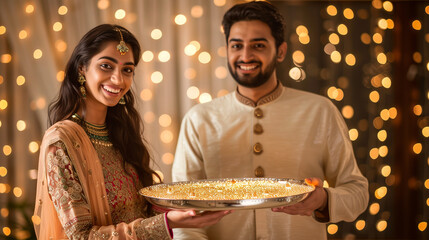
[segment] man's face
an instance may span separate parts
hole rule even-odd
[[[250,21],[240,21],[233,24],[230,30],[230,33],[227,45],[228,63],[228,67],[231,74],[237,83],[242,86],[252,88],[260,86],[269,80],[275,79],[273,74],[275,71],[277,60],[277,56],[275,44],[275,40],[268,25],[258,20],[252,20]]]

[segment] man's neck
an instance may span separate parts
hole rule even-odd
[[[257,102],[259,99],[273,91],[277,86],[278,82],[276,78],[277,77],[274,77],[262,85],[258,87],[254,88],[250,88],[239,85],[238,86],[238,92],[242,95],[251,100],[255,102]]]

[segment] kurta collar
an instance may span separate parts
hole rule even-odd
[[[273,101],[279,97],[282,93],[283,89],[282,84],[281,85],[279,81],[275,89],[266,95],[262,97],[256,102],[240,94],[238,90],[238,86],[235,92],[235,95],[238,101],[246,105],[248,105],[254,107],[262,105],[270,102]]]

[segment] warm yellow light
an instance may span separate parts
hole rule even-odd
[[[378,221],[376,225],[376,229],[380,232],[384,231],[387,227],[387,221],[383,220],[379,220],[381,221]]]
[[[381,168],[381,173],[384,177],[388,177],[391,173],[391,167],[388,165],[386,165]]]
[[[146,123],[150,124],[154,122],[155,118],[155,114],[153,112],[149,111],[145,113],[144,112],[143,118]]]
[[[394,107],[393,107],[389,109],[389,116],[391,119],[395,119],[397,115],[397,109]]]
[[[36,153],[39,149],[39,144],[37,142],[33,141],[31,143],[30,141],[28,148],[31,153]]]
[[[181,25],[185,24],[187,20],[186,16],[182,14],[178,14],[175,18],[175,20],[174,20],[177,25]]]
[[[60,52],[65,52],[67,48],[67,43],[65,41],[61,40],[57,40],[55,43],[55,45],[56,49]]]
[[[25,84],[25,77],[21,75],[19,75],[16,80],[16,82],[18,86],[23,86],[21,85]]]
[[[417,143],[413,145],[413,152],[416,154],[420,154],[422,150],[422,145],[421,143]]]
[[[196,5],[192,7],[191,10],[191,16],[195,18],[199,18],[203,15],[203,11],[204,12],[202,7],[198,5]]]
[[[160,137],[161,141],[164,143],[171,143],[173,140],[173,133],[169,130],[165,130],[161,132]]]
[[[377,134],[377,138],[378,136],[379,141],[384,142],[387,138],[387,134],[386,130],[380,130]]]
[[[212,96],[208,93],[202,93],[199,97],[199,101],[200,103],[204,103],[212,101]]]
[[[1,216],[5,218],[9,216],[9,209],[5,208],[1,208],[0,211]]]
[[[292,58],[295,63],[296,63],[300,64],[304,62],[305,60],[305,56],[303,52],[298,50],[294,52],[293,51]]]
[[[342,35],[347,35],[348,31],[348,29],[346,25],[344,24],[340,24],[337,28],[338,33]]]
[[[151,90],[149,89],[143,89],[140,93],[140,98],[144,101],[150,101],[152,99],[153,95]]]
[[[189,56],[193,56],[197,51],[197,49],[194,45],[190,44],[189,44],[185,47],[184,51],[185,55]]]
[[[333,51],[330,56],[331,60],[335,63],[339,63],[341,60],[341,54],[337,51]]]
[[[300,80],[302,76],[302,72],[300,68],[296,67],[294,67],[289,70],[289,74],[290,78],[296,81],[299,81]]]
[[[383,19],[379,19],[378,23],[378,27],[384,30],[387,29],[388,25],[387,20],[382,18]]]
[[[226,68],[224,66],[220,66],[216,68],[215,71],[215,76],[219,79],[224,79],[228,76],[228,72]]]
[[[351,10],[353,9],[347,8],[345,10],[344,8],[343,14],[346,19],[350,19],[349,20],[354,18],[354,12]]]
[[[99,0],[97,4],[97,5],[100,10],[104,10],[108,8],[110,4],[110,1],[108,0]]]
[[[4,78],[1,74],[0,76],[0,85],[3,84],[4,80]]]
[[[24,131],[26,129],[26,125],[25,121],[21,120],[18,120],[16,124],[17,130],[20,131]]]
[[[386,157],[388,153],[388,147],[383,145],[383,147],[382,145],[379,149],[379,153],[380,157]]]
[[[381,80],[383,81],[381,82],[383,87],[385,87],[387,89],[391,87],[391,79],[389,77],[385,77]]]
[[[200,94],[200,92],[198,88],[194,86],[192,86],[188,88],[187,91],[187,97],[191,99],[197,99]]]
[[[427,126],[423,128],[422,131],[422,135],[427,138],[429,137],[429,126]]]
[[[378,151],[380,150],[377,148],[372,148],[369,153],[369,154],[371,158],[372,159],[374,160],[378,158],[379,154]]]
[[[356,63],[356,59],[354,55],[352,54],[347,54],[345,58],[345,60],[346,64],[350,66],[354,66]]]
[[[420,105],[416,105],[413,107],[413,111],[416,116],[420,116],[421,115],[423,110],[422,111],[422,106]]]
[[[2,25],[0,27],[0,35],[2,35],[6,33],[6,27]]]
[[[332,99],[335,99],[338,95],[338,91],[336,87],[332,86],[329,89],[328,87],[327,93],[328,97]]]
[[[333,16],[337,15],[337,8],[335,6],[331,5],[329,5],[326,10],[328,14],[328,15]]]
[[[329,43],[327,43],[324,47],[324,52],[329,55],[333,54],[331,53],[333,52],[337,49],[336,48],[333,44]]]
[[[429,189],[429,179],[426,179],[424,183],[425,188],[428,189]]]
[[[327,232],[332,235],[336,234],[338,230],[338,226],[335,224],[329,224],[327,228]]]
[[[22,193],[22,189],[18,187],[15,187],[13,190],[14,195],[17,197],[21,197],[23,192]]]
[[[11,229],[8,227],[3,227],[2,231],[3,229],[3,233],[5,236],[9,236],[11,233]]]
[[[350,119],[352,118],[354,114],[354,110],[352,106],[348,105],[347,105],[343,107],[342,110],[342,115],[345,117],[343,118]]]
[[[32,4],[28,4],[25,9],[25,12],[29,14],[34,12],[34,10],[35,10],[33,5]]]
[[[164,127],[168,127],[170,126],[172,122],[172,118],[167,114],[163,114],[159,117],[158,121],[160,125],[160,126]]]
[[[184,73],[185,78],[186,78],[190,80],[191,80],[196,78],[197,74],[196,70],[192,68],[187,68]]]
[[[32,224],[39,225],[41,221],[41,220],[39,216],[35,215],[34,214],[31,218],[32,222],[34,223]]]
[[[167,51],[161,51],[158,55],[158,60],[161,62],[167,62],[169,61],[171,57],[169,52]]]
[[[163,78],[163,74],[161,72],[157,71],[156,71],[152,73],[151,76],[151,81],[156,84],[160,83],[161,81],[162,83]]]
[[[302,44],[308,44],[310,42],[310,38],[307,34],[306,36],[300,36],[299,38],[299,42]]]
[[[201,52],[198,57],[199,61],[204,64],[206,64],[210,62],[211,60],[211,55],[207,52]]]
[[[420,52],[414,52],[413,55],[413,60],[417,63],[421,63],[422,59],[422,54],[421,56]]]
[[[58,12],[59,15],[63,15],[67,14],[68,10],[69,9],[65,6],[63,5],[59,7]]]
[[[307,36],[308,34],[308,29],[303,25],[299,25],[298,27],[297,25],[296,32],[299,37]]]
[[[336,45],[338,44],[340,40],[338,35],[335,33],[331,33],[328,38],[329,42],[332,44]]]
[[[119,20],[124,19],[126,15],[126,14],[125,10],[121,9],[117,9],[119,10],[116,10],[115,14],[115,18]]]
[[[197,52],[198,50],[199,52],[201,45],[201,44],[197,41],[194,40],[192,41],[188,44],[195,46]]]
[[[386,196],[387,192],[387,188],[384,186],[380,187],[375,191],[375,196],[377,199],[381,199]]]
[[[369,34],[367,33],[362,33],[361,36],[361,40],[364,44],[369,45],[371,41],[371,38]]]
[[[376,9],[381,9],[382,8],[382,4],[381,0],[373,0],[372,2],[372,6]]]
[[[417,30],[421,30],[421,22],[418,20],[414,20],[412,23],[412,25],[413,29]]]
[[[9,103],[5,100],[0,100],[0,110],[3,110],[7,108],[8,104]]]
[[[379,203],[374,203],[370,205],[369,208],[369,212],[371,215],[375,215],[379,212],[380,208],[380,207]]]
[[[4,167],[0,167],[0,177],[5,177],[7,174],[7,169]]]
[[[28,34],[26,30],[21,30],[19,33],[18,37],[20,38],[18,39],[24,39],[28,37]]]
[[[363,230],[364,229],[366,224],[365,220],[358,220],[355,225],[356,229],[359,231]]]
[[[394,27],[394,21],[392,19],[388,19],[386,20],[387,22],[387,28],[389,29],[393,29]]]
[[[344,92],[341,90],[343,89],[337,88],[337,97],[334,99],[337,101],[341,101],[342,100],[344,96]]]
[[[53,25],[53,30],[57,32],[62,30],[62,26],[63,27],[61,22],[55,22]]]
[[[376,33],[372,36],[374,37],[372,38],[374,42],[378,44],[382,43],[383,39],[382,35],[380,33]]]
[[[12,152],[12,150],[11,146],[7,145],[4,145],[3,148],[3,152],[5,156],[9,156]]]
[[[358,137],[359,134],[357,129],[353,128],[354,129],[350,129],[349,132],[349,137],[351,141],[355,141]]]
[[[329,184],[325,179],[323,182],[323,187],[325,188],[329,188]]]
[[[379,53],[377,56],[377,61],[381,64],[385,64],[387,61],[387,56],[383,53]]]
[[[142,54],[142,60],[145,62],[149,62],[153,60],[154,56],[153,52],[148,50],[146,51]]]
[[[153,174],[152,177],[153,177],[153,181],[156,183],[160,183],[163,182],[164,176],[164,175],[160,170],[156,170],[154,171],[158,174],[157,175]]]
[[[387,109],[383,109],[382,111],[381,109],[380,116],[384,121],[387,121],[388,120],[390,116],[389,114],[389,110]]]
[[[162,162],[167,165],[171,165],[173,163],[174,159],[174,155],[171,153],[166,153],[162,155]]]
[[[36,59],[40,59],[42,57],[43,53],[40,49],[36,49],[33,53],[33,58]]]
[[[427,222],[423,221],[422,223],[421,221],[418,225],[418,227],[419,231],[423,231],[422,232],[426,230],[427,226]]]
[[[214,4],[219,7],[221,7],[225,5],[226,4],[226,0],[213,0]]]
[[[155,40],[157,40],[161,38],[162,36],[162,31],[159,29],[153,29],[151,32],[151,38]]]
[[[3,63],[7,63],[11,62],[12,58],[13,57],[9,54],[2,54],[1,57],[1,62]]]
[[[379,93],[378,92],[374,90],[374,91],[371,92],[369,96],[370,101],[376,103],[379,101],[380,97]]]

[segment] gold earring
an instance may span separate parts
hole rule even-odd
[[[123,96],[119,101],[118,103],[122,105],[125,105],[126,104],[125,99]]]
[[[84,86],[85,81],[86,81],[85,77],[81,74],[79,72],[79,76],[78,81],[79,82],[81,86],[80,87],[80,91],[82,95],[83,98],[86,98],[86,90]]]

